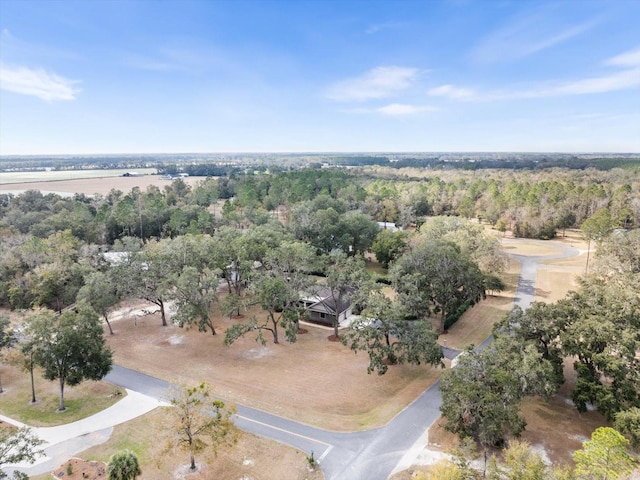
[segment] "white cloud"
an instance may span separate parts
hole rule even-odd
[[[389,97],[409,88],[414,82],[418,75],[418,70],[414,68],[410,68],[394,66],[383,67],[381,66],[368,71],[362,75],[357,77],[347,79],[336,83],[329,88],[327,93],[327,97],[333,100],[340,101],[364,101]]]
[[[565,83],[545,89],[534,90],[529,92],[522,92],[521,96],[540,97],[567,95],[576,95],[602,93],[640,87],[640,68],[635,68],[608,75],[583,79]]]
[[[432,111],[436,109],[429,106],[421,106],[406,104],[402,104],[394,103],[376,109],[377,112],[387,115],[394,116],[409,115],[427,111]]]
[[[619,66],[624,67],[640,67],[640,46],[639,48],[634,49],[608,59],[605,63],[607,65]]]
[[[46,101],[61,100],[74,100],[80,90],[73,87],[76,82],[65,78],[54,73],[50,73],[42,69],[33,69],[26,67],[17,67],[0,64],[0,88],[12,92],[27,95],[34,96]]]
[[[449,84],[447,84],[439,87],[433,88],[428,91],[428,95],[433,96],[441,96],[454,99],[462,99],[474,97],[475,93],[472,89],[467,88],[455,87]]]
[[[473,59],[482,63],[493,63],[517,60],[555,46],[581,34],[595,26],[597,22],[591,21],[569,26],[554,24],[552,19],[556,16],[544,9],[537,12],[529,12],[525,15],[515,19],[509,24],[489,35],[476,46],[472,52]]]
[[[361,107],[341,109],[341,113],[356,114],[381,114],[389,116],[398,116],[411,115],[423,112],[437,111],[436,107],[425,105],[415,105],[407,104],[394,103],[379,107],[368,108]]]
[[[605,61],[605,65],[625,67],[614,72],[602,75],[562,82],[549,82],[525,89],[519,89],[515,88],[482,92],[463,87],[459,87],[448,84],[430,89],[427,93],[432,96],[441,96],[456,100],[483,101],[506,100],[524,98],[540,98],[562,96],[596,94],[636,88],[640,88],[640,47],[613,57]]]

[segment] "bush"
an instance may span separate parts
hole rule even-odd
[[[471,301],[467,301],[460,305],[455,312],[447,317],[444,325],[446,330],[447,329],[457,322],[464,313],[475,304]]]

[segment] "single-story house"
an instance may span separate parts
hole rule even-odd
[[[346,299],[339,299],[333,297],[329,288],[320,288],[311,294],[307,293],[302,295],[302,301],[305,307],[309,321],[323,324],[333,326],[336,319],[341,323],[345,322],[352,314],[351,303]]]

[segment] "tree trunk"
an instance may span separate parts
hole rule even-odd
[[[214,335],[215,337],[216,333],[215,328],[213,323],[209,317],[207,316],[202,319],[204,319],[206,324],[210,327],[213,336]]]
[[[30,364],[30,372],[31,390],[32,396],[31,403],[34,404],[36,403],[35,387],[34,380],[34,367],[33,360],[31,357]]]
[[[108,314],[105,313],[104,316],[105,322],[107,323],[110,334],[111,335],[115,334],[114,333],[112,329],[111,325],[108,319]]]
[[[64,379],[60,376],[59,382],[60,386],[59,399],[59,405],[58,412],[62,412],[66,410],[66,408],[64,404]]]
[[[440,332],[441,334],[445,333],[446,314],[446,313],[443,309],[442,315],[440,321]]]
[[[270,315],[273,326],[272,332],[274,340],[274,344],[278,344],[279,343],[278,338],[277,320],[275,318],[272,312],[270,312]]]
[[[161,299],[158,299],[158,304],[160,308],[162,322],[162,326],[164,327],[168,326],[166,318],[164,303]]]
[[[195,471],[196,469],[195,459],[193,453],[190,453],[190,470]]]
[[[339,338],[339,330],[338,332],[339,326],[339,314],[336,313],[336,317],[334,321],[334,334],[335,338]]]

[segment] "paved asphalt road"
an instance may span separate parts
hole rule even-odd
[[[390,474],[406,452],[424,432],[438,417],[441,398],[437,383],[422,394],[410,405],[384,427],[362,432],[333,432],[316,428],[245,406],[238,405],[236,423],[242,430],[269,438],[292,446],[308,453],[314,452],[314,456],[320,463],[326,480],[386,479]],[[172,385],[164,381],[120,366],[115,365],[105,380],[125,388],[165,401]]]
[[[441,402],[438,382],[424,392],[385,426],[364,432],[331,432],[306,425],[262,411],[239,405],[237,409],[236,424],[243,430],[290,445],[314,456],[321,466],[326,480],[386,480],[406,454],[440,415],[439,409]],[[105,379],[114,384],[159,400],[166,400],[172,386],[168,382],[114,364],[113,369]],[[513,255],[522,264],[514,303],[526,309],[534,299],[537,268],[540,261],[574,256],[579,253],[576,249],[559,245],[563,252],[555,256],[533,257]],[[459,352],[445,348],[447,359],[454,356]],[[479,348],[483,348],[493,340],[490,336]]]

